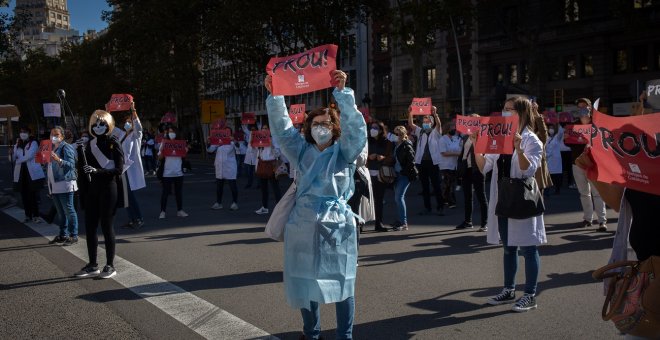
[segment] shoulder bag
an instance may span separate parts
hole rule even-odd
[[[295,205],[297,185],[294,181],[289,188],[275,206],[267,223],[265,229],[265,233],[271,238],[277,241],[283,241],[285,227],[292,210]]]
[[[255,173],[256,177],[263,179],[269,179],[274,177],[275,173],[275,160],[263,160],[259,157],[257,167]]]
[[[396,173],[394,167],[385,165],[382,165],[379,170],[378,176],[378,180],[382,183],[387,184],[393,184],[396,179]]]
[[[498,170],[502,171],[498,180],[498,191],[496,209],[495,213],[497,216],[515,219],[525,219],[541,215],[545,210],[543,198],[536,181],[535,177],[521,178],[511,178],[507,176],[510,172],[511,160],[498,163]]]

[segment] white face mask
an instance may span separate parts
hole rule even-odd
[[[332,137],[332,132],[330,129],[320,126],[315,126],[317,127],[313,127],[311,132],[312,136],[312,137],[319,146],[324,145],[328,143]]]
[[[502,111],[502,115],[503,117],[507,117],[512,116],[512,112],[510,111]]]
[[[378,137],[379,131],[378,129],[370,129],[370,136],[374,138]]]
[[[27,133],[20,133],[19,135],[21,140],[25,141],[28,140],[29,136],[29,134]]]
[[[177,133],[170,132],[169,134],[168,132],[168,137],[173,140],[174,138],[175,140],[176,134]]]
[[[81,139],[83,142],[83,143],[87,143],[89,141],[89,137],[87,136],[82,136]]]
[[[126,122],[124,126],[124,127],[126,131],[130,130],[132,126],[130,122]]]
[[[400,137],[398,136],[394,136],[393,135],[392,140],[394,143],[398,143],[400,141]]]
[[[555,130],[553,129],[549,129],[548,132],[549,135],[551,136],[555,134]]]
[[[60,137],[52,136],[51,135],[51,140],[53,144],[58,144],[62,141],[58,138]]]

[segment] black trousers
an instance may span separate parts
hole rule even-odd
[[[170,195],[173,185],[174,188],[177,210],[182,210],[182,193],[183,175],[178,177],[163,177],[162,182],[161,207],[162,212],[166,211],[168,196]]]
[[[555,191],[556,194],[560,193],[560,189],[563,183],[563,174],[551,174],[551,179],[552,179]]]
[[[431,194],[429,188],[429,181],[433,188],[436,198],[437,210],[441,210],[443,206],[443,201],[440,182],[439,168],[430,160],[423,160],[419,166],[419,177],[421,182],[424,206],[427,211],[431,211]]]
[[[574,183],[573,173],[572,168],[572,152],[570,151],[561,151],[561,155],[563,172],[567,177],[567,181],[568,185],[570,185]],[[554,178],[553,181],[554,183]]]
[[[280,200],[282,195],[281,192],[278,181],[275,177],[267,179],[261,178],[260,181],[260,187],[262,195],[262,205],[264,208],[268,208],[268,200],[269,194],[268,183],[270,182],[274,192],[276,202]]]
[[[378,180],[378,176],[371,176],[372,187],[373,193],[373,199],[375,218],[375,227],[378,228],[384,227],[382,222],[383,218],[383,203],[385,192],[387,188],[387,184],[382,183]]]
[[[87,198],[85,214],[85,225],[89,263],[93,265],[97,265],[97,253],[98,243],[97,228],[100,223],[103,234],[106,253],[106,264],[114,267],[113,263],[115,254],[115,236],[113,224],[118,195],[116,182],[113,180],[103,183],[98,183],[92,182],[90,186],[90,193]]]
[[[481,226],[485,227],[487,223],[488,210],[488,204],[485,189],[485,178],[477,169],[467,168],[463,176],[462,185],[464,192],[465,216],[464,222],[472,223],[473,203],[473,189],[474,191],[474,196],[476,196],[479,203],[481,219]]]
[[[237,186],[237,181],[234,179],[216,179],[216,202],[220,204],[222,204],[222,200],[223,194],[224,183],[227,182],[230,188],[232,196],[232,202],[237,202],[237,197],[238,193]]]
[[[39,190],[34,188],[38,186],[29,179],[29,173],[28,175],[28,179],[21,178],[20,183],[20,190],[25,214],[26,218],[31,219],[39,216],[38,199]]]
[[[444,169],[446,170],[440,170],[441,175],[442,179],[441,186],[442,194],[444,201],[451,205],[455,205],[456,203],[455,189],[457,184],[457,174],[456,170],[450,170]]]

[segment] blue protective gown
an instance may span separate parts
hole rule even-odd
[[[356,159],[366,144],[366,124],[361,113],[357,110],[353,90],[345,88],[341,91],[335,89],[333,93],[340,110],[341,137],[332,145],[321,152],[314,144],[309,144],[293,126],[288,114],[283,96],[269,96],[266,102],[272,136],[297,172],[297,182],[296,203],[285,227],[284,244],[284,283],[288,305],[296,308],[309,308],[309,302],[327,303],[340,302],[354,295],[357,258],[357,244],[355,220],[347,201],[352,196],[354,188],[353,177]]]

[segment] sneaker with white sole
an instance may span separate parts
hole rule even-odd
[[[230,207],[231,212],[232,211],[235,211],[239,209],[237,203],[233,202]]]
[[[100,272],[97,265],[88,264],[79,271],[74,274],[74,276],[79,277],[86,277],[99,275]]]
[[[513,303],[515,300],[515,291],[514,289],[510,289],[504,288],[501,293],[493,297],[488,300],[488,304],[493,305],[499,305],[509,303]]]
[[[159,215],[159,219],[165,219],[166,217],[166,213],[163,211],[161,211]]]
[[[512,308],[513,311],[520,312],[524,312],[533,309],[537,309],[537,305],[534,294],[524,294],[515,304]]]
[[[223,205],[218,203],[219,202],[217,202],[212,205],[211,209],[215,210],[219,210],[223,209]]]
[[[606,223],[600,223],[598,228],[597,231],[602,232],[604,232],[608,230],[607,227]]]
[[[260,215],[264,215],[269,213],[269,210],[267,208],[263,207],[261,207],[261,208],[255,211],[255,213]]]
[[[104,266],[103,270],[100,274],[99,277],[103,279],[107,279],[115,276],[117,272],[116,271],[113,266],[107,265],[105,266]]]
[[[177,217],[186,217],[190,216],[185,212],[186,211],[180,210],[178,211],[177,212]]]

